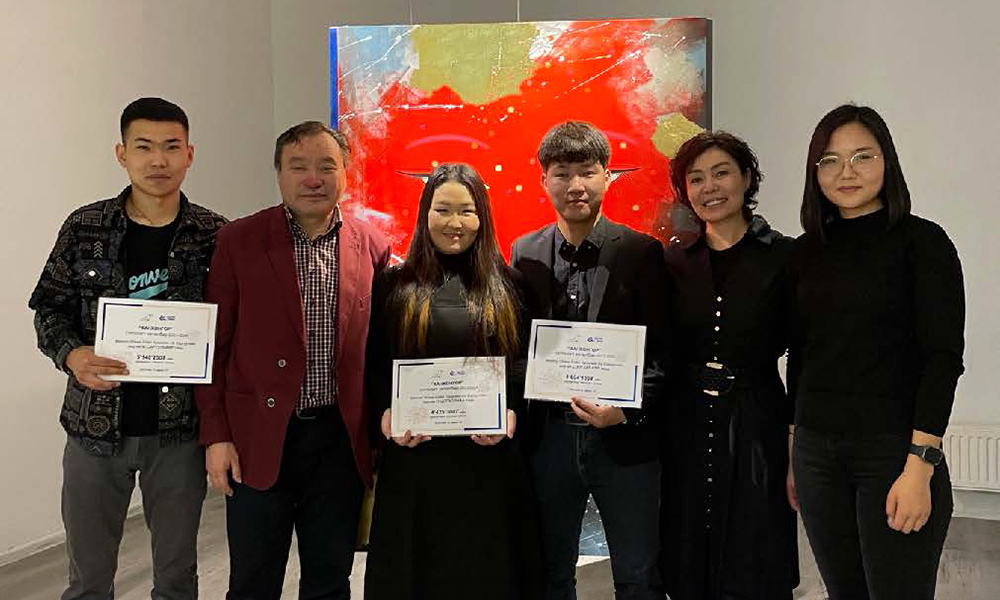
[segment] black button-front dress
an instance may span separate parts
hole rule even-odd
[[[672,326],[676,336],[674,370],[677,384],[664,423],[662,507],[662,569],[666,589],[672,600],[715,600],[728,595],[748,600],[787,600],[798,581],[795,514],[788,503],[785,488],[788,463],[788,428],[793,412],[777,370],[777,361],[787,348],[788,267],[793,241],[770,229],[762,218],[755,216],[748,231],[738,243],[724,251],[710,251],[702,237],[688,248],[668,248],[666,257],[673,284]],[[730,392],[714,396],[702,390],[723,387],[705,383],[698,368],[709,362],[725,365],[737,375]]]

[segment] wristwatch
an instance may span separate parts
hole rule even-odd
[[[929,464],[936,466],[940,464],[945,456],[941,449],[931,446],[924,446],[913,444],[911,444],[909,448],[909,452],[917,456]]]

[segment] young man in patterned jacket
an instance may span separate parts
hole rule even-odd
[[[120,119],[122,140],[114,150],[131,183],[118,196],[81,207],[71,213],[63,225],[30,300],[39,347],[69,377],[59,420],[68,434],[63,459],[62,511],[69,562],[68,586],[61,600],[113,598],[118,552],[128,507],[138,472],[145,518],[152,536],[153,600],[194,600],[197,596],[196,538],[206,486],[203,449],[197,443],[198,418],[190,385],[109,382],[101,376],[127,373],[125,363],[96,355],[93,346],[99,297],[118,297],[201,302],[216,232],[226,219],[187,200],[180,188],[195,153],[188,139],[189,122],[182,108],[160,98],[141,98],[126,106]]]

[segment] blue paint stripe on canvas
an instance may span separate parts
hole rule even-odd
[[[336,28],[329,28],[329,35],[330,71],[330,126],[337,129],[339,116],[338,109],[338,51],[337,44],[338,36]]]

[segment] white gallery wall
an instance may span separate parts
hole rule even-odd
[[[886,117],[895,137],[917,212],[942,224],[957,244],[965,269],[968,306],[966,373],[959,387],[953,422],[1000,424],[995,374],[1000,371],[1000,318],[996,313],[1000,290],[995,264],[1000,245],[994,230],[1000,221],[1000,201],[994,179],[1000,136],[1000,80],[998,76],[1000,4],[985,0],[961,0],[945,4],[890,0],[778,0],[757,2],[640,0],[471,0],[178,0],[168,3],[145,0],[0,0],[5,18],[0,26],[0,128],[2,132],[0,194],[5,210],[0,246],[6,269],[0,292],[0,371],[8,385],[0,422],[0,559],[59,535],[60,460],[64,436],[56,421],[64,380],[36,349],[27,299],[64,216],[80,204],[115,194],[127,181],[111,155],[121,107],[139,95],[161,95],[181,103],[191,118],[196,157],[185,188],[191,198],[234,218],[271,203],[276,199],[270,160],[275,135],[297,121],[329,118],[328,26],[342,24],[471,22],[696,15],[714,19],[714,125],[744,136],[757,151],[767,176],[760,195],[760,212],[786,233],[797,234],[806,144],[818,118],[834,105],[851,100],[875,106]],[[987,497],[984,514],[1000,517],[1000,495]]]
[[[177,1],[46,0],[29,2],[2,0],[0,35],[0,136],[0,200],[4,204],[0,250],[4,265],[0,297],[0,371],[5,389],[0,407],[0,556],[10,556],[62,532],[59,510],[62,448],[66,438],[57,422],[65,379],[37,349],[27,300],[64,218],[77,206],[118,194],[128,180],[113,156],[121,110],[137,96],[159,95],[177,102],[188,112],[196,158],[183,188],[192,200],[233,218],[273,202],[276,197],[270,158],[273,149],[270,62],[270,7],[267,0]]]

